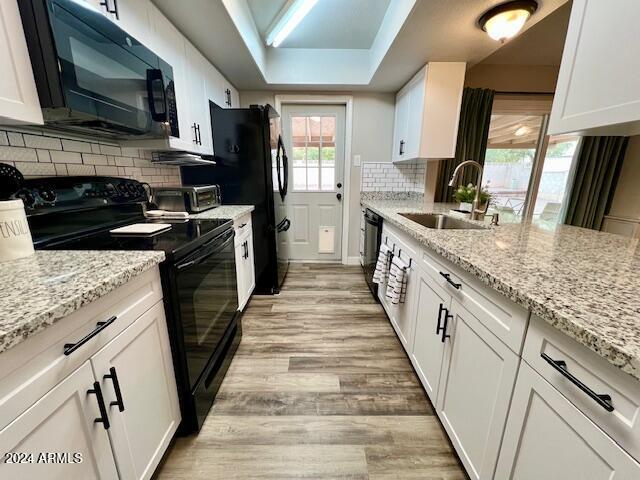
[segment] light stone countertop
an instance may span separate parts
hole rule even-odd
[[[221,205],[221,206],[204,211],[199,213],[191,214],[189,218],[204,219],[226,219],[235,220],[251,212],[256,208],[252,205]]]
[[[163,251],[49,251],[38,250],[31,257],[0,263],[0,292],[0,353],[13,347],[84,306],[104,296],[135,277],[161,263],[166,258]]]
[[[640,380],[640,248],[638,240],[616,235],[563,225],[557,226],[555,231],[544,230],[530,224],[507,224],[488,229],[458,230],[430,230],[397,214],[426,212],[420,200],[391,200],[363,198],[362,205],[381,215],[384,219],[486,284],[600,355],[617,367]],[[446,213],[451,205],[436,204],[433,213]]]

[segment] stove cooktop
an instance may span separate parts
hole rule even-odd
[[[36,242],[35,246],[40,249],[73,250],[157,250],[164,251],[168,258],[180,258],[192,251],[210,239],[214,238],[232,227],[232,220],[195,219],[181,220],[172,220],[164,218],[154,219],[147,219],[143,217],[120,226],[136,223],[156,223],[171,224],[171,229],[162,232],[148,235],[140,234],[123,235],[109,233],[113,226],[81,235],[76,235],[69,238],[60,238],[46,242]]]

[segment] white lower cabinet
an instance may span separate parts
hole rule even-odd
[[[493,477],[495,467],[520,359],[479,321],[453,299],[452,306],[452,317],[446,325],[446,345],[436,409],[445,429],[472,479],[488,479]]]
[[[251,296],[255,287],[255,272],[252,228],[251,215],[250,213],[234,221],[234,229],[236,234],[234,242],[235,248],[235,257],[238,297],[238,310],[243,311]]]
[[[444,316],[449,314],[451,296],[436,284],[429,281],[430,277],[422,271],[416,280],[418,284],[417,291],[417,301],[415,309],[415,332],[413,346],[410,357],[418,375],[429,397],[434,405],[436,404],[443,359],[445,343],[442,339],[441,324]]]
[[[117,466],[121,478],[146,479],[151,477],[179,424],[180,415],[165,316],[163,306],[159,302],[111,342],[90,359],[96,378],[101,381],[103,395],[111,424],[109,432]]]
[[[0,358],[0,391],[6,395],[0,397],[0,403],[3,407],[0,426],[0,455],[9,455],[0,459],[0,479],[102,479],[139,480],[151,478],[178,427],[181,418],[163,303],[156,289],[160,282],[158,269],[145,273],[119,288],[3,354]],[[74,331],[74,323],[80,321],[95,326],[94,319],[107,320],[107,326],[98,334],[90,337],[76,350],[65,355],[63,350],[70,339],[76,341],[86,335],[84,326]],[[18,357],[25,359],[16,369],[10,369]],[[20,411],[12,416],[4,415],[9,411]],[[34,391],[43,391],[37,398],[33,396]]]
[[[583,414],[557,390],[523,361],[519,373],[496,473],[495,479],[540,480],[558,480],[577,479],[600,480],[628,480],[640,478],[640,465],[596,425]]]
[[[98,406],[98,396],[94,393],[87,393],[93,390],[95,379],[88,360],[81,366],[0,432],[0,454],[4,456],[0,461],[0,478],[19,480],[44,479],[114,479],[118,477],[108,433],[103,424],[93,421],[101,416]],[[50,455],[69,455],[68,460],[64,463],[43,461],[42,455]]]

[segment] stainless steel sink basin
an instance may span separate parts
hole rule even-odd
[[[485,227],[450,216],[439,214],[427,214],[405,213],[400,213],[400,215],[425,227],[435,229],[484,229]]]

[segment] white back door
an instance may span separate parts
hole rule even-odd
[[[292,105],[283,105],[282,112],[282,125],[284,142],[289,160],[289,185],[286,203],[287,215],[291,222],[288,239],[291,261],[341,261],[343,201],[342,203],[345,142],[345,115],[346,109],[344,105]]]

